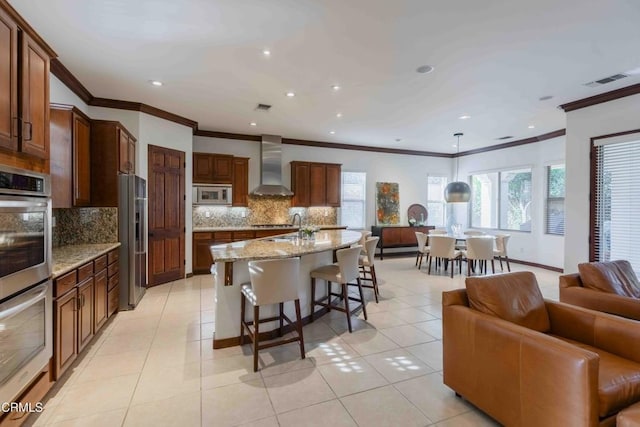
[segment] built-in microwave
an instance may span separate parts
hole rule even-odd
[[[232,205],[232,187],[225,185],[204,185],[200,184],[193,187],[193,204],[198,205]]]

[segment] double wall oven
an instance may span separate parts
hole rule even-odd
[[[48,176],[28,171],[0,166],[0,402],[11,402],[31,383],[48,363],[53,351],[52,328],[51,250],[51,219],[50,180]]]

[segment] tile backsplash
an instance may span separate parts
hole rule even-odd
[[[53,247],[65,246],[73,244],[104,243],[118,242],[118,213],[117,208],[76,208],[74,209],[53,209],[53,215],[56,225],[53,229],[52,242]]]
[[[294,213],[300,213],[303,224],[322,225],[337,225],[337,208],[314,207],[310,208],[291,208],[291,198],[277,197],[249,197],[248,208],[212,206],[193,206],[193,227],[241,227],[259,224],[286,224],[291,223]]]

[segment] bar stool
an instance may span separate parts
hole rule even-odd
[[[362,274],[361,281],[371,281],[371,285],[361,284],[361,287],[373,289],[376,302],[377,304],[379,293],[374,263],[375,255],[375,248],[379,241],[379,237],[375,237],[371,238],[368,238],[365,243],[365,255],[360,255],[359,260],[359,266]],[[369,278],[366,277],[368,273]]]
[[[366,255],[367,253],[367,249],[365,243],[368,238],[372,235],[372,231],[361,231],[361,238],[357,245],[359,245],[362,247],[361,250],[361,255]],[[374,250],[375,252],[375,247]]]
[[[299,341],[301,359],[305,359],[305,354],[300,305],[298,291],[300,259],[296,258],[259,261],[252,261],[248,263],[251,283],[243,283],[241,289],[241,321],[240,344],[244,344],[244,328],[248,329],[247,334],[253,344],[254,372],[258,370],[258,354],[259,350],[292,342]],[[283,332],[283,320],[287,321],[288,325],[294,326],[298,336],[262,345],[259,344],[259,324],[279,320],[279,337]],[[279,304],[279,315],[263,319],[259,318],[260,306],[272,304]],[[294,301],[296,316],[295,324],[285,315],[283,310],[285,301]],[[253,305],[254,316],[252,321],[245,321],[245,304],[247,300]]]
[[[357,308],[351,310],[349,306],[350,300],[362,303],[361,304],[365,320],[367,320],[367,316],[359,272],[359,257],[362,247],[358,245],[350,248],[343,249],[336,251],[336,255],[338,264],[334,264],[323,266],[311,271],[311,306],[310,321],[314,321],[314,310],[316,305],[325,307],[329,310],[334,309],[345,313],[347,317],[347,321],[349,332],[352,333],[351,315]],[[315,299],[316,279],[326,280],[327,284],[327,295],[317,300]],[[354,285],[358,287],[360,299],[348,295],[348,285]],[[337,297],[344,301],[344,307],[331,304],[331,296]],[[341,285],[341,293],[336,293],[332,292],[332,283],[334,282]],[[356,283],[350,283],[356,280]],[[322,302],[327,299],[326,303]]]

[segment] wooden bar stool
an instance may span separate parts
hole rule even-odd
[[[248,262],[251,283],[242,284],[241,293],[241,321],[240,344],[244,344],[244,329],[247,328],[247,334],[253,344],[254,372],[258,370],[258,354],[259,350],[292,342],[299,341],[301,359],[305,359],[305,354],[300,305],[298,291],[300,259],[296,258],[259,261],[252,261]],[[294,326],[297,332],[297,336],[261,345],[259,343],[259,324],[264,322],[279,321],[279,337],[283,332],[283,320],[286,320],[289,325]],[[259,318],[260,306],[272,304],[279,304],[279,315],[263,319]],[[285,315],[283,310],[285,301],[294,301],[296,316],[295,324]],[[245,321],[245,307],[247,299],[253,305],[254,315],[252,321]]]
[[[323,266],[315,270],[311,271],[311,307],[310,320],[314,321],[314,310],[316,305],[326,307],[329,311],[333,309],[346,313],[349,332],[352,333],[351,314],[359,308],[350,309],[349,305],[349,301],[355,301],[361,304],[365,320],[367,320],[367,316],[359,272],[359,257],[362,247],[358,245],[350,248],[343,249],[336,251],[336,255],[338,264],[334,264]],[[318,300],[315,299],[316,279],[326,280],[327,284],[327,295]],[[348,285],[353,285],[358,287],[360,299],[348,295]],[[331,299],[332,295],[344,301],[344,307],[332,304]],[[341,293],[332,293],[332,285],[334,282],[341,285]],[[327,300],[326,304],[323,300]]]
[[[376,303],[378,303],[379,292],[374,262],[375,256],[375,248],[379,241],[379,237],[375,237],[371,238],[368,238],[365,243],[365,255],[360,255],[359,262],[360,270],[362,274],[361,281],[371,281],[371,285],[360,284],[362,287],[373,289]]]

